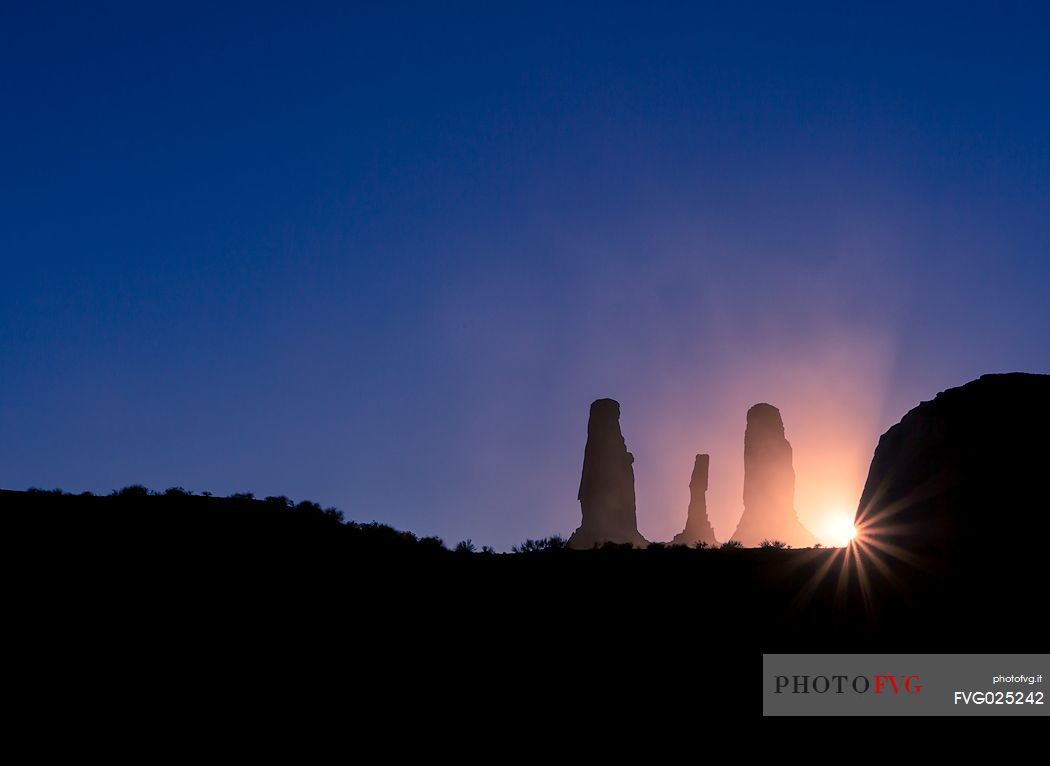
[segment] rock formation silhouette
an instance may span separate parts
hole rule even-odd
[[[983,589],[999,577],[1009,589],[1026,580],[1022,573],[1037,566],[1040,557],[1028,551],[1018,555],[1018,545],[1045,545],[1050,529],[1047,507],[1047,466],[1050,462],[1050,375],[1012,373],[989,375],[941,393],[915,407],[881,437],[873,457],[855,520],[859,548],[898,567],[909,564],[941,574],[970,571]]]
[[[696,454],[695,461],[690,482],[690,501],[685,529],[673,538],[672,544],[694,545],[698,542],[702,541],[712,545],[718,544],[707,514],[706,493],[708,487],[709,467],[709,454]]]
[[[779,409],[767,403],[759,403],[748,409],[744,445],[745,474],[743,495],[744,511],[731,539],[739,541],[746,546],[755,546],[764,540],[780,540],[793,547],[813,546],[818,541],[799,521],[794,506],[795,475],[792,460],[792,448],[785,436],[784,424]]]
[[[582,522],[567,543],[572,548],[587,549],[606,542],[627,543],[640,547],[648,544],[637,530],[636,507],[633,466],[634,457],[627,449],[619,424],[620,404],[613,399],[598,399],[591,404],[589,416],[583,468],[578,498],[581,504]]]

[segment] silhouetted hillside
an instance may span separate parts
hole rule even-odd
[[[34,490],[22,493],[0,490],[0,508],[9,531],[15,531],[41,544],[53,544],[71,548],[66,555],[92,555],[91,550],[103,550],[116,555],[134,555],[137,549],[148,550],[154,555],[184,553],[189,549],[233,555],[254,555],[260,545],[309,545],[357,556],[424,555],[448,552],[439,538],[420,537],[382,524],[345,521],[341,511],[308,501],[296,503],[282,496],[257,499],[247,493],[223,498],[192,494],[176,488],[158,494],[138,485],[103,496]]]

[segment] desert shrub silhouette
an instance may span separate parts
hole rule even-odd
[[[527,539],[519,545],[512,547],[512,552],[519,554],[561,550],[566,549],[567,543],[560,535],[553,535],[549,537],[537,539]]]
[[[759,543],[759,548],[768,549],[773,549],[782,550],[790,547],[784,541],[773,539],[775,540],[764,539]]]
[[[743,547],[741,542],[736,540],[730,540],[721,544],[719,547],[722,550],[739,549]]]
[[[114,492],[113,494],[125,498],[139,498],[146,497],[151,495],[151,491],[144,486],[136,484],[137,485],[130,485]]]
[[[32,487],[25,491],[30,494],[43,495],[50,495],[61,496],[69,494],[58,488],[47,490],[35,487]]]

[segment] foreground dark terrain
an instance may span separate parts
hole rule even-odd
[[[377,527],[350,527],[317,512],[279,508],[265,502],[192,497],[82,497],[2,493],[7,541],[22,564],[17,591],[31,617],[26,623],[32,644],[45,652],[38,673],[69,698],[86,704],[101,683],[142,704],[160,705],[189,693],[201,713],[212,706],[325,708],[330,712],[387,715],[419,705],[446,714],[451,687],[481,716],[524,705],[534,690],[552,694],[538,715],[570,715],[578,705],[624,717],[759,714],[760,654],[775,651],[1023,651],[1041,646],[1033,592],[1019,579],[1012,594],[995,585],[976,593],[959,592],[948,582],[915,576],[913,586],[899,592],[875,578],[867,595],[860,590],[857,568],[845,550],[564,549],[512,554],[457,553]],[[668,692],[685,686],[693,691],[689,710],[676,706]]]
[[[338,512],[284,499],[218,498],[130,489],[104,497],[46,492],[0,492],[4,545],[14,566],[12,626],[28,650],[18,658],[42,699],[95,709],[102,688],[129,721],[193,701],[188,713],[198,717],[250,711],[268,715],[317,712],[343,719],[449,718],[467,726],[552,720],[574,725],[582,710],[612,728],[635,730],[647,720],[666,733],[716,715],[759,715],[762,652],[1030,652],[1045,648],[1046,455],[1045,442],[1024,438],[1047,421],[1047,376],[991,376],[941,395],[913,411],[881,440],[858,517],[862,538],[848,549],[696,549],[658,546],[577,551],[555,546],[511,554],[459,551],[382,526],[345,523]]]

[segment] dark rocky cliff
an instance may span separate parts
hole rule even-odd
[[[990,375],[944,392],[914,408],[879,439],[856,515],[860,549],[889,567],[898,576],[912,568],[939,577],[972,576],[975,585],[1016,590],[1017,577],[1023,573],[1035,574],[1037,553],[1033,546],[1046,545],[1050,512],[1050,375],[1015,373]]]

